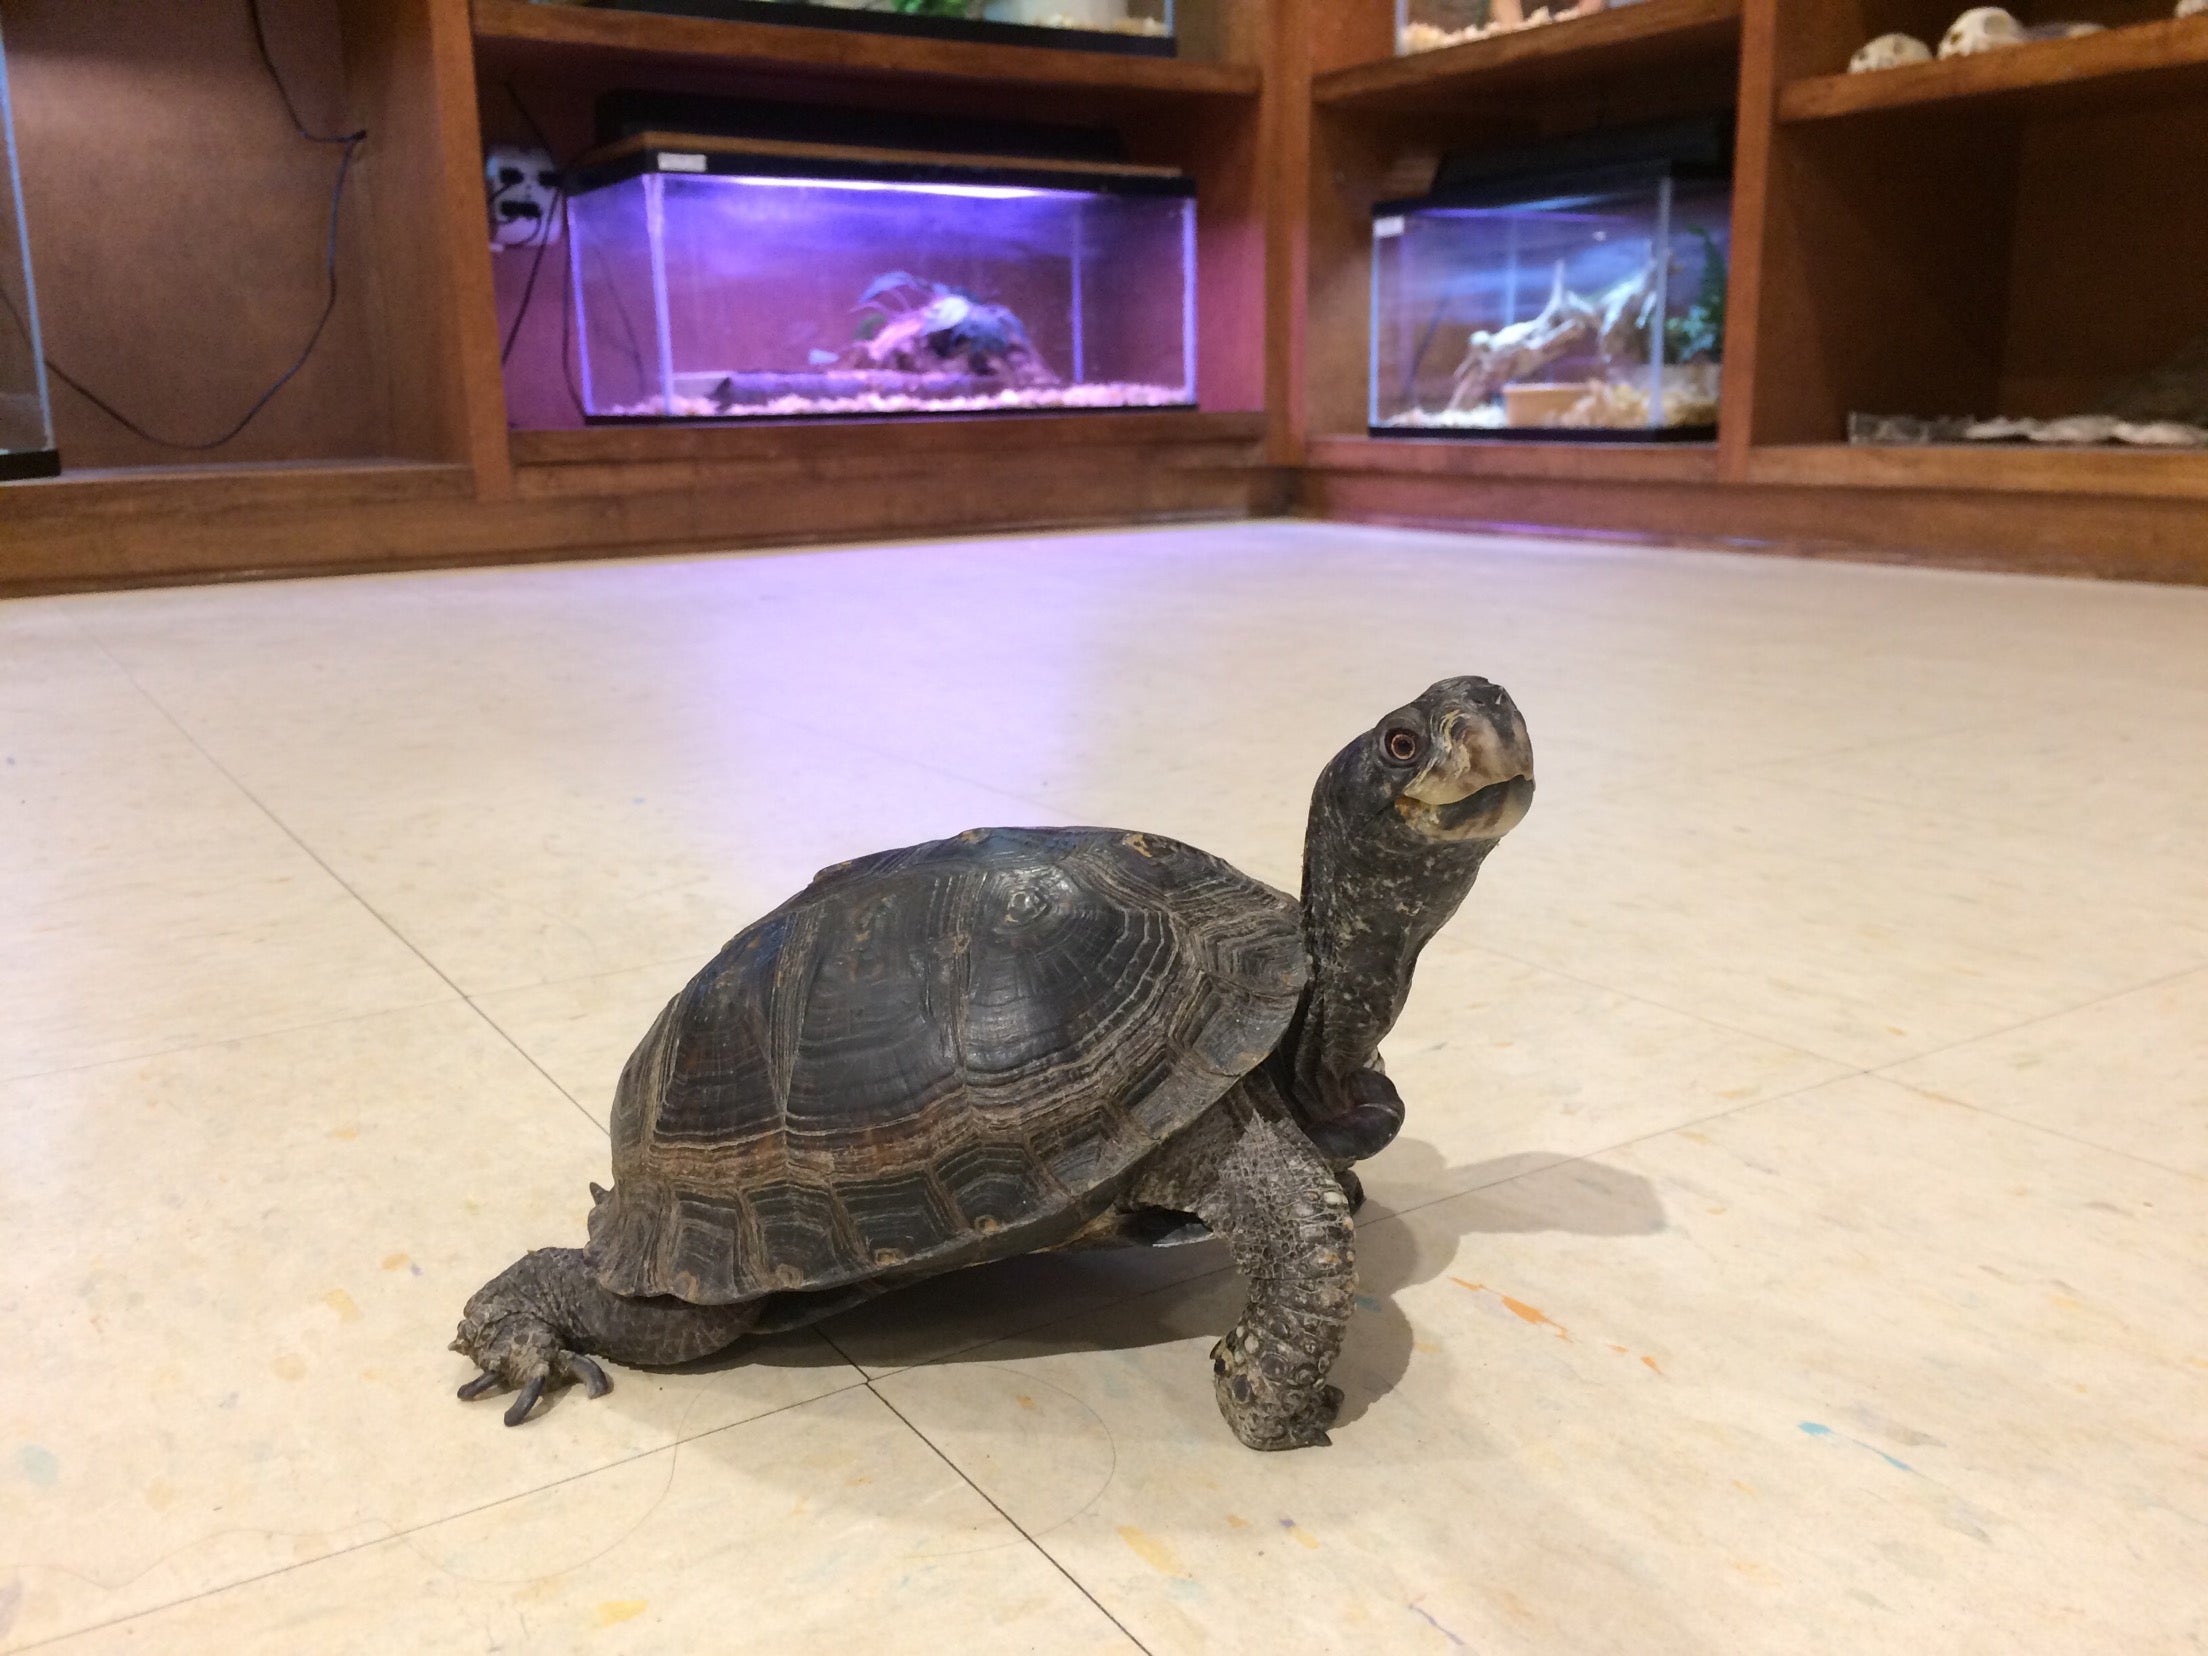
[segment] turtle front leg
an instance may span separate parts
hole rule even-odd
[[[1292,1122],[1266,1113],[1236,1121],[1231,1143],[1221,1146],[1199,1127],[1179,1164],[1167,1164],[1143,1181],[1145,1188],[1197,1213],[1227,1241],[1251,1290],[1242,1317],[1211,1353],[1218,1406],[1239,1439],[1250,1448],[1272,1450],[1326,1444],[1343,1395],[1325,1379],[1341,1348],[1353,1302],[1355,1276],[1351,1201],[1328,1162]]]
[[[535,1249],[484,1286],[468,1302],[451,1348],[474,1360],[483,1372],[458,1390],[460,1399],[470,1401],[504,1384],[520,1392],[504,1415],[506,1425],[515,1427],[528,1418],[548,1384],[583,1383],[593,1399],[611,1388],[593,1353],[635,1366],[669,1366],[709,1355],[733,1342],[758,1318],[760,1303],[700,1307],[669,1298],[631,1299],[609,1293],[595,1282],[579,1249]]]

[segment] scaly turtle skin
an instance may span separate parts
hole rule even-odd
[[[1161,837],[1096,828],[983,830],[838,865],[729,943],[664,1009],[622,1072],[612,1114],[613,1189],[595,1187],[587,1249],[537,1249],[471,1298],[454,1344],[484,1370],[461,1395],[518,1387],[508,1424],[526,1419],[547,1384],[581,1380],[595,1397],[609,1384],[592,1354],[645,1366],[689,1361],[751,1332],[796,1326],[903,1283],[1009,1254],[1207,1229],[1224,1237],[1253,1289],[1242,1319],[1212,1352],[1218,1404],[1238,1437],[1259,1449],[1322,1443],[1342,1398],[1324,1377],[1340,1347],[1354,1291],[1351,1163],[1384,1147],[1403,1121],[1403,1103],[1377,1067],[1377,1046],[1402,1008],[1418,953],[1465,897],[1487,852],[1526,813],[1533,787],[1525,724],[1500,687],[1472,678],[1443,681],[1340,751],[1314,788],[1301,905],[1204,852]]]

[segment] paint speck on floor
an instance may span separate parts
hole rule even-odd
[[[52,1487],[58,1482],[60,1470],[59,1458],[51,1451],[40,1444],[25,1444],[19,1450],[16,1458],[19,1471],[26,1480],[38,1487]]]
[[[1118,1528],[1118,1533],[1123,1542],[1154,1570],[1164,1575],[1186,1578],[1188,1573],[1178,1557],[1168,1545],[1133,1525],[1123,1525]]]
[[[1560,1339],[1570,1343],[1572,1337],[1564,1326],[1554,1321],[1538,1308],[1505,1294],[1499,1296],[1504,1306],[1516,1316],[1531,1325],[1552,1327]]]
[[[1804,1421],[1800,1423],[1800,1430],[1811,1436],[1850,1444],[1875,1455],[1897,1469],[1906,1472],[1914,1472],[1915,1468],[1908,1463],[1871,1444],[1838,1432],[1821,1423]]]
[[[343,1288],[333,1288],[322,1296],[322,1302],[335,1312],[342,1322],[350,1323],[361,1320],[362,1313],[358,1305]]]

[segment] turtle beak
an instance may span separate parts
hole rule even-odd
[[[1433,757],[1397,798],[1398,814],[1425,837],[1447,841],[1497,840],[1520,822],[1530,808],[1534,787],[1530,738],[1516,706],[1499,686],[1485,686],[1474,701],[1449,707],[1437,720]]]

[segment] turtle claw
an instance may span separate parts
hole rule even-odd
[[[502,1416],[507,1427],[519,1426],[529,1419],[551,1383],[581,1382],[590,1398],[604,1397],[612,1388],[610,1379],[595,1360],[581,1352],[556,1351],[549,1361],[520,1377],[520,1390]],[[494,1367],[458,1388],[457,1396],[463,1401],[474,1401],[506,1383],[509,1377]]]
[[[504,1424],[510,1428],[519,1426],[525,1421],[540,1399],[544,1388],[546,1377],[543,1371],[531,1376],[514,1402],[503,1414]]]
[[[592,1400],[606,1395],[611,1388],[611,1383],[601,1367],[591,1358],[580,1353],[566,1353],[566,1361],[571,1375],[582,1380],[586,1387],[587,1394]]]

